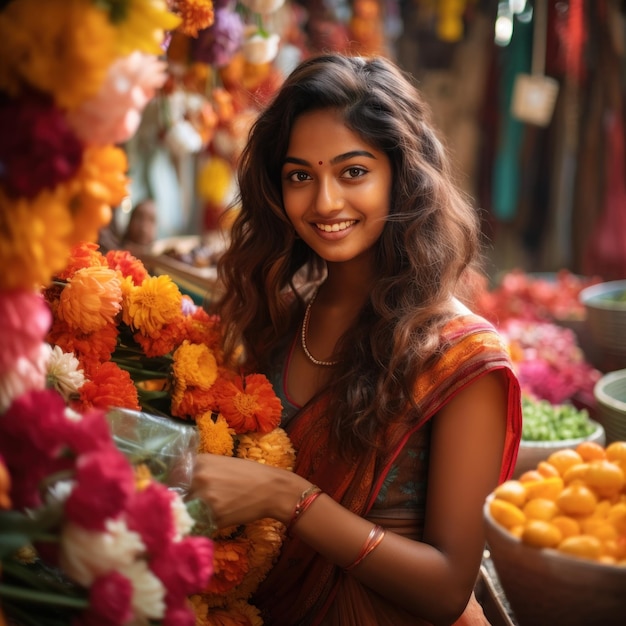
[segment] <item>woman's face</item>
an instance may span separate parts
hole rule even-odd
[[[386,218],[389,214],[392,182],[392,166],[386,154],[374,148],[345,126],[338,112],[331,108],[306,113],[297,118],[293,126],[282,170],[282,191],[285,210],[297,233],[317,254],[329,262],[345,262],[370,253],[384,228]]]

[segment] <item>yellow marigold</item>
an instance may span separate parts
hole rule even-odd
[[[107,261],[100,251],[97,243],[93,242],[82,241],[71,248],[70,257],[65,267],[56,277],[65,280],[72,276],[77,270],[88,267],[108,267]]]
[[[131,318],[129,313],[129,309],[134,293],[138,288],[130,276],[125,276],[121,283],[122,299],[122,321],[129,326],[131,325]]]
[[[135,479],[135,486],[138,491],[143,491],[149,486],[153,483],[153,479],[152,474],[149,468],[144,462],[134,467]]]
[[[280,400],[276,395],[272,386],[268,379],[263,374],[252,374],[245,377],[235,377],[231,379],[221,378],[216,382],[214,392],[219,409],[230,425],[238,433],[245,433],[250,431],[269,432],[279,425],[282,411],[282,405]]]
[[[179,28],[184,34],[194,38],[198,36],[198,31],[210,27],[214,21],[213,0],[176,0],[175,4],[175,8],[182,18],[182,23]]]
[[[232,456],[234,447],[234,432],[228,425],[225,419],[219,414],[214,421],[212,412],[207,412],[196,419],[200,441],[199,448],[199,453],[210,453],[225,456]]]
[[[125,5],[121,11],[120,20],[113,16],[117,32],[116,43],[118,54],[122,56],[137,50],[152,54],[159,55],[163,53],[161,46],[164,40],[165,32],[173,30],[181,24],[181,18],[168,11],[165,0],[126,0]]]
[[[206,346],[202,344],[193,344],[185,340],[177,349],[173,354],[174,362],[173,368],[175,380],[179,381],[183,381],[186,387],[194,386],[207,391],[213,385],[217,378],[218,374],[218,368],[216,359],[214,353]]]
[[[97,240],[99,230],[110,222],[112,217],[112,207],[120,204],[124,197],[128,195],[128,186],[129,180],[127,176],[128,163],[126,153],[120,148],[109,145],[88,147],[84,152],[81,166],[76,176],[67,183],[67,191],[71,199],[74,221],[73,243]]]
[[[18,94],[24,82],[43,92],[52,94],[57,104],[62,108],[71,109],[96,94],[104,80],[108,68],[115,57],[115,32],[104,13],[90,0],[22,0],[10,3],[0,12],[0,58],[4,59],[0,67],[0,86],[13,95]]]
[[[268,433],[249,432],[238,437],[237,457],[251,460],[292,471],[295,460],[295,452],[288,436],[282,428],[276,428]]]
[[[21,198],[10,200],[0,192],[0,265],[4,270],[0,275],[0,291],[7,291],[13,289],[38,289],[48,284],[53,277],[65,267],[70,251],[68,237],[72,229],[72,218],[64,197],[60,193],[47,191],[40,194],[31,202]]]
[[[70,279],[61,293],[57,313],[59,319],[66,322],[71,329],[79,329],[84,333],[94,332],[106,326],[115,324],[115,317],[120,310],[122,297],[120,276],[118,272],[109,268],[101,267],[89,267],[78,270]]]
[[[168,275],[146,277],[141,285],[135,288],[130,294],[128,306],[128,316],[131,327],[140,331],[145,335],[151,335],[181,315],[182,294],[177,286]]]

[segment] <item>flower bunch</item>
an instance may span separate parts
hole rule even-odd
[[[40,625],[50,618],[64,619],[63,623],[120,625],[156,619],[166,626],[192,626],[196,616],[187,598],[206,587],[212,571],[212,543],[208,538],[189,535],[195,523],[178,494],[152,479],[149,473],[133,467],[113,443],[103,410],[90,410],[81,415],[69,409],[56,390],[30,390],[15,400],[0,420],[0,465],[11,486],[4,491],[4,509],[11,509],[0,514],[0,553],[3,570],[2,602],[4,610],[22,625]],[[66,582],[62,588],[49,582],[57,567]]]
[[[44,293],[53,317],[47,338],[53,349],[53,366],[48,369],[49,383],[64,393],[69,406],[82,410],[116,407],[163,415],[198,431],[198,451],[244,458],[287,469],[293,468],[294,452],[286,433],[279,427],[282,406],[267,378],[259,373],[244,375],[223,361],[220,321],[192,302],[167,275],[150,276],[141,261],[126,251],[111,251],[103,255],[95,243],[82,243],[75,246],[66,268]],[[214,573],[203,593],[194,595],[195,605],[205,624],[220,623],[217,611],[255,615],[255,609],[246,603],[271,567],[284,538],[284,526],[273,520],[265,519],[240,527],[223,529],[214,536]]]

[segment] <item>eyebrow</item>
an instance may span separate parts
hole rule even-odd
[[[366,150],[355,150],[335,156],[329,161],[332,165],[360,156],[376,159],[376,157],[370,152]],[[286,156],[284,160],[284,164],[288,163],[305,166],[310,166],[310,163],[303,159],[295,158],[297,157]]]

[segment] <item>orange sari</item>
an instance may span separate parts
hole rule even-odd
[[[447,349],[432,368],[420,376],[415,385],[415,398],[421,410],[421,419],[410,426],[400,421],[390,425],[384,437],[392,443],[388,453],[381,454],[374,451],[361,457],[356,463],[350,464],[333,453],[329,446],[330,417],[322,401],[299,414],[286,426],[297,453],[294,471],[308,479],[355,514],[375,520],[368,515],[392,465],[413,433],[422,427],[460,390],[481,376],[496,370],[503,370],[508,378],[509,396],[505,447],[499,481],[510,478],[515,464],[521,432],[521,408],[519,384],[512,370],[507,350],[492,325],[476,315],[463,315],[452,320],[443,330],[442,343]],[[393,605],[325,559],[295,536],[285,541],[277,563],[259,589],[254,599],[255,605],[261,609],[265,624],[287,626],[397,626],[426,624]],[[486,624],[481,608],[473,597],[459,625]],[[386,519],[379,522],[390,530],[410,534],[405,522]]]

